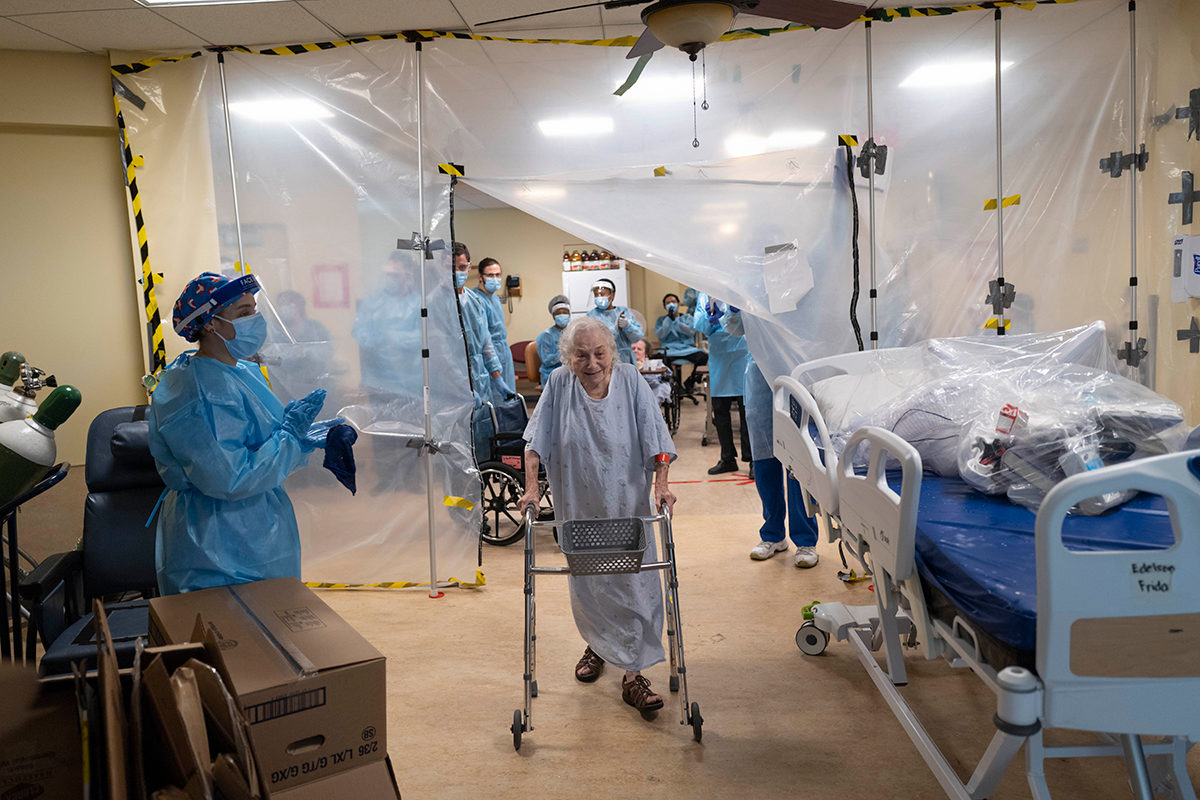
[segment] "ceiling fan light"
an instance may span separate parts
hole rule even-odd
[[[701,47],[695,47],[692,51],[686,50],[685,45],[707,45],[719,39],[728,29],[733,20],[735,9],[731,4],[722,2],[672,2],[668,0],[651,5],[642,12],[643,21],[655,37],[663,44],[690,52],[698,51]]]

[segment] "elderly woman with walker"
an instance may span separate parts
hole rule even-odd
[[[561,361],[566,368],[552,372],[526,429],[526,489],[517,506],[524,511],[538,506],[538,467],[544,465],[555,500],[558,520],[551,524],[559,526],[561,544],[568,555],[569,526],[592,522],[660,523],[664,532],[664,559],[660,563],[653,535],[643,535],[645,550],[631,570],[618,574],[580,574],[573,568],[532,567],[532,530],[526,544],[527,668],[531,667],[532,572],[555,572],[568,575],[572,611],[578,629],[587,646],[574,671],[577,681],[595,683],[608,663],[622,670],[621,693],[623,701],[649,718],[665,704],[641,672],[667,659],[661,639],[664,619],[662,588],[653,570],[668,570],[672,690],[683,675],[682,644],[678,642],[678,612],[673,548],[669,519],[677,497],[669,489],[668,472],[676,451],[652,392],[635,367],[615,362],[617,346],[611,331],[601,320],[585,317],[571,321],[560,339]],[[530,668],[526,670],[526,715],[523,726],[519,710],[514,717],[514,744],[519,748],[521,730],[528,730]],[[683,723],[692,725],[699,740],[699,707],[693,704],[694,716],[687,713],[685,689]]]

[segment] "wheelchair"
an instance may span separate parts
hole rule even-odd
[[[495,546],[506,546],[521,540],[525,533],[524,519],[516,504],[525,491],[525,442],[522,437],[529,417],[524,397],[518,394],[514,399],[500,404],[484,403],[474,413],[474,449],[481,482],[482,523],[480,533],[481,541]],[[544,468],[539,468],[539,519],[553,519],[553,508],[548,482]]]
[[[695,404],[700,404],[696,394],[705,395],[698,381],[690,391],[686,388],[683,376],[683,365],[692,363],[683,358],[671,358],[662,350],[657,350],[653,357],[662,360],[670,369],[671,400],[663,406],[664,416],[669,432],[673,435],[677,432],[680,424],[682,403],[684,399],[690,399]],[[706,370],[706,367],[693,367],[694,370]]]

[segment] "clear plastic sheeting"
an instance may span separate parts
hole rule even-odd
[[[795,377],[807,385],[821,410],[835,448],[839,453],[855,431],[869,425],[893,431],[919,450],[924,467],[944,476],[958,477],[985,494],[1006,494],[1017,503],[1036,510],[1047,491],[1064,477],[1103,466],[1180,449],[1188,433],[1179,405],[1139,384],[1112,372],[1116,365],[1107,347],[1102,323],[1050,334],[934,339],[912,346],[831,357],[800,367]],[[1078,509],[1094,515],[1130,498],[1131,494],[1089,499]]]
[[[120,102],[133,152],[145,160],[137,173],[154,269],[164,274],[157,288],[172,352],[187,345],[169,331],[171,304],[186,280],[204,270],[236,271],[242,261],[266,286],[258,301],[268,320],[269,338],[259,355],[275,392],[284,403],[319,387],[329,392],[322,416],[343,415],[360,433],[355,447],[358,493],[352,497],[320,464],[319,456],[286,482],[301,531],[304,579],[342,584],[427,583],[430,578],[429,497],[435,512],[437,579],[476,582],[480,488],[471,445],[470,422],[473,407],[457,304],[451,283],[448,180],[430,168],[426,175],[424,215],[429,236],[446,244],[426,259],[409,245],[397,250],[397,240],[409,240],[419,230],[415,52],[412,46],[394,42],[370,53],[350,46],[309,58],[226,53],[224,68],[231,137],[227,137],[218,57],[209,54],[119,78],[133,94],[147,101],[143,110],[126,98]],[[421,305],[428,307],[432,457],[426,450]],[[433,457],[433,486],[427,486],[424,458]],[[426,165],[437,161],[427,148]]]

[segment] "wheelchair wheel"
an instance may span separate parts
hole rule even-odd
[[[482,488],[481,497],[483,516],[481,535],[482,540],[492,545],[503,546],[519,541],[525,533],[523,520],[517,509],[517,503],[524,492],[522,476],[513,468],[498,462],[488,462],[480,466]]]

